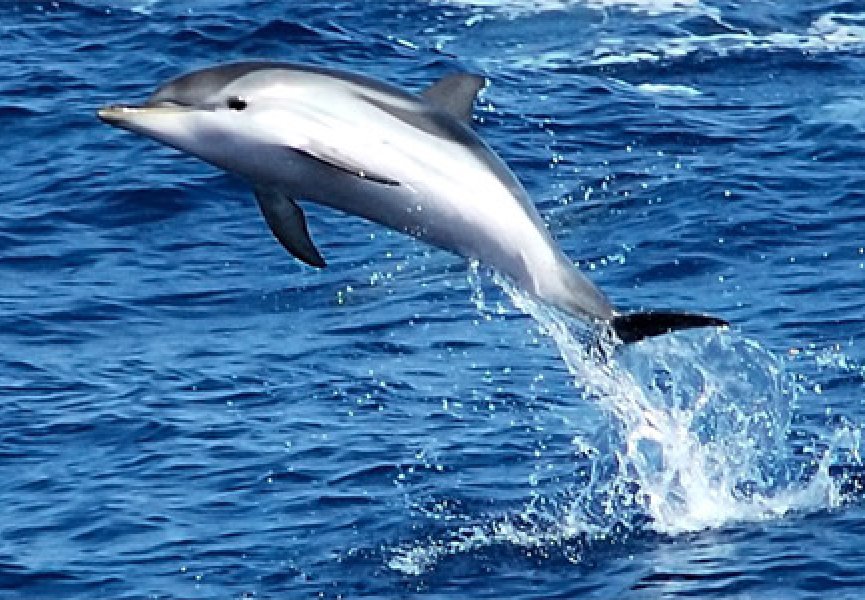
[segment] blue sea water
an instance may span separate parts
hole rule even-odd
[[[0,598],[370,598],[860,598],[865,584],[862,429],[865,419],[865,232],[865,4],[831,0],[747,3],[712,0],[507,0],[332,2],[115,0],[0,3],[0,158]],[[728,331],[693,331],[647,340],[599,361],[579,327],[478,266],[366,222],[313,205],[307,208],[312,233],[330,266],[320,272],[297,263],[272,239],[245,184],[179,153],[99,123],[94,112],[101,105],[144,99],[158,83],[193,68],[246,57],[291,60],[350,69],[416,90],[457,69],[484,74],[489,82],[476,109],[475,128],[521,177],[566,253],[623,309],[674,308],[722,315],[734,324]]]

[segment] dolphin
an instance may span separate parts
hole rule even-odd
[[[325,267],[325,261],[310,236],[299,200],[310,201],[361,217],[495,269],[535,297],[571,315],[603,328],[625,343],[686,328],[729,325],[725,320],[705,315],[664,311],[620,313],[600,290],[576,268],[556,244],[527,193],[515,175],[471,128],[473,103],[487,81],[481,76],[463,73],[446,76],[417,95],[370,77],[332,68],[283,62],[250,61],[218,65],[184,74],[160,86],[143,105],[112,105],[98,110],[98,117],[108,124],[140,134],[190,154],[247,180],[252,185],[260,210],[277,240],[296,258],[313,267]]]

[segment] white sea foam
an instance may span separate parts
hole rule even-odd
[[[715,11],[705,6],[700,0],[440,0],[440,3],[451,4],[490,9],[510,17],[517,17],[545,12],[567,10],[577,8],[586,8],[602,11],[612,9],[620,9],[651,16],[655,16],[673,13],[695,13],[704,14]]]
[[[701,95],[701,91],[693,87],[684,85],[666,84],[643,83],[636,86],[638,90],[648,94],[669,95],[693,97]]]
[[[803,33],[783,31],[760,34],[740,32],[667,38],[652,46],[623,50],[625,42],[621,40],[609,41],[598,46],[590,63],[596,66],[606,66],[677,59],[700,52],[722,56],[754,50],[774,51],[795,50],[814,54],[833,53],[843,51],[865,51],[865,13],[849,14],[832,13],[818,17]]]
[[[157,4],[158,0],[134,0],[131,4],[130,10],[134,13],[147,16],[152,15],[153,7]]]
[[[500,545],[515,547],[539,556],[556,547],[570,559],[579,561],[584,548],[645,527],[670,536],[738,523],[780,518],[788,514],[837,507],[842,501],[839,483],[828,470],[839,449],[853,449],[846,456],[858,457],[859,430],[840,427],[829,440],[822,440],[827,449],[813,455],[806,470],[794,455],[788,437],[791,415],[801,388],[785,371],[784,362],[752,341],[731,332],[700,331],[656,338],[614,351],[587,344],[572,319],[540,303],[503,280],[497,280],[517,307],[534,318],[540,330],[554,340],[581,396],[573,402],[594,402],[610,417],[609,438],[589,441],[578,437],[574,442],[595,458],[590,480],[542,503],[530,502],[520,514],[464,526],[437,538],[401,545],[391,551],[388,566],[412,576],[425,572],[446,557]],[[480,311],[488,310],[479,291],[475,296]]]
[[[592,9],[602,10],[613,8],[619,8],[654,16],[672,13],[696,13],[703,14],[715,11],[698,0],[586,0],[585,5]]]

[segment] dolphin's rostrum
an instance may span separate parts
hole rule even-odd
[[[243,62],[202,69],[179,77],[162,86],[141,106],[112,106],[101,109],[98,116],[107,123],[150,137],[240,176],[251,183],[263,215],[278,241],[294,256],[312,266],[323,267],[326,263],[310,237],[304,215],[296,200],[308,200],[368,219],[496,269],[533,295],[570,314],[612,329],[624,343],[684,328],[727,325],[723,320],[703,315],[668,312],[620,314],[602,292],[576,269],[554,242],[527,193],[509,168],[471,129],[471,112],[476,94],[486,83],[482,77],[465,74],[446,76],[418,96],[365,76],[327,68],[279,62]]]

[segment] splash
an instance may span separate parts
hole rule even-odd
[[[699,330],[654,338],[636,345],[614,348],[587,341],[589,333],[584,325],[538,302],[502,278],[495,278],[517,308],[534,318],[541,332],[553,339],[583,401],[593,403],[607,414],[609,425],[592,440],[574,438],[592,464],[586,479],[552,499],[533,500],[520,513],[462,527],[441,537],[398,547],[390,553],[389,567],[414,576],[430,569],[445,557],[497,547],[519,548],[536,557],[557,548],[567,559],[579,561],[584,551],[597,543],[647,532],[671,536],[737,523],[773,519],[790,514],[836,507],[843,503],[842,482],[832,475],[830,466],[845,449],[859,447],[858,429],[842,426],[804,458],[790,442],[791,417],[803,388],[785,370],[785,363],[755,342],[729,331]],[[470,278],[475,291],[473,296],[480,312],[487,310],[475,267]]]
[[[791,413],[796,397],[796,389],[786,377],[780,360],[751,340],[744,339],[733,333],[708,330],[659,337],[640,344],[599,353],[575,336],[568,318],[539,303],[504,280],[498,280],[518,308],[531,315],[555,342],[584,399],[599,404],[612,418],[606,443],[614,452],[617,476],[636,490],[635,505],[649,517],[652,529],[668,535],[720,526],[730,522],[782,516],[794,510],[807,510],[838,505],[838,495],[828,471],[829,452],[818,460],[816,473],[803,485],[801,469],[788,442]]]

